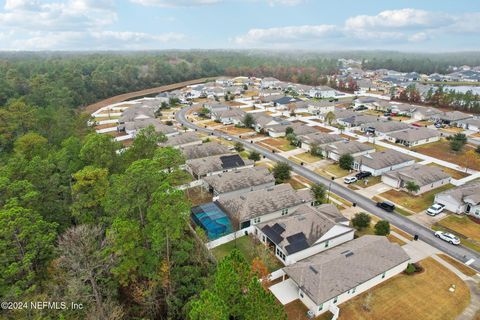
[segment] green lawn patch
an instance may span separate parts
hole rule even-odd
[[[320,157],[314,156],[310,153],[308,152],[299,154],[294,156],[298,158],[302,161],[308,163],[313,163],[322,160],[322,158]]]
[[[404,191],[390,190],[379,195],[380,196],[392,202],[410,210],[417,213],[427,209],[433,203],[435,195],[446,190],[453,188],[453,185],[449,184],[444,185],[444,186],[431,190],[420,195],[416,196]]]
[[[272,272],[279,269],[283,267],[282,263],[274,256],[273,252],[264,245],[257,239],[250,236],[244,236],[212,249],[211,251],[217,260],[220,261],[226,256],[229,255],[232,250],[237,249],[241,252],[249,264],[251,264],[254,258],[259,257],[263,261],[269,272]]]
[[[331,164],[324,167],[316,169],[315,172],[323,176],[328,177],[332,177],[338,178],[346,176],[351,173],[347,170],[343,170],[345,169],[340,168],[338,164]]]

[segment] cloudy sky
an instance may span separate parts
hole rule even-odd
[[[398,0],[394,1],[378,0],[340,0],[336,1],[318,0],[62,0],[1,0],[0,5],[0,50],[126,50],[216,48],[243,49],[251,48],[272,49],[336,50],[343,49],[381,49],[411,51],[449,51],[480,50],[480,0]]]

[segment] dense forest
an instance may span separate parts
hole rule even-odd
[[[147,53],[40,53],[0,53],[0,296],[2,301],[66,301],[84,305],[83,309],[1,310],[2,317],[10,319],[282,319],[286,316],[256,279],[263,276],[257,268],[248,265],[238,252],[234,252],[216,266],[188,224],[189,202],[183,192],[174,187],[181,172],[178,167],[185,161],[177,149],[156,147],[165,137],[147,129],[140,133],[127,151],[118,153],[120,146],[105,135],[96,135],[86,124],[89,117],[82,113],[82,107],[98,100],[122,93],[192,79],[226,74],[235,75],[276,76],[281,79],[314,84],[324,81],[325,75],[335,73],[338,56],[331,54],[269,54],[262,52],[183,51]],[[435,65],[442,69],[449,63],[464,64],[453,57],[439,60]],[[420,58],[417,71],[423,68]]]

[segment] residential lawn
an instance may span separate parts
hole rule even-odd
[[[246,104],[238,101],[226,101],[225,104],[229,106],[243,106]]]
[[[278,149],[282,151],[288,151],[296,149],[296,147],[291,145],[289,141],[287,139],[283,138],[268,138],[263,140],[258,144],[262,144],[267,146],[271,148],[272,147]]]
[[[308,308],[298,299],[291,302],[284,306],[285,310],[287,314],[287,319],[290,320],[310,320],[307,316]],[[318,320],[329,320],[332,318],[333,314],[328,311],[323,314],[313,319]],[[270,320],[274,320],[276,319],[272,319]]]
[[[306,153],[302,153],[294,156],[307,163],[313,163],[322,160],[322,158],[320,157],[314,156],[309,152],[304,152]]]
[[[366,188],[377,184],[381,182],[381,176],[370,176],[370,177],[360,180],[356,181],[354,184],[361,187]]]
[[[323,176],[330,177],[334,176],[332,177],[338,178],[346,176],[350,174],[350,172],[341,168],[340,168],[338,164],[331,164],[324,167],[315,169],[315,172]]]
[[[378,196],[388,199],[390,201],[417,213],[427,209],[433,203],[435,195],[446,190],[453,188],[454,186],[450,184],[447,184],[443,186],[429,191],[417,196],[411,195],[410,193],[403,191],[398,191],[393,189],[383,193]]]
[[[453,266],[464,274],[471,277],[475,276],[477,273],[476,271],[463,263],[445,254],[441,253],[440,253],[436,255],[438,256]]]
[[[417,125],[424,127],[429,126],[434,124],[434,122],[425,120],[420,120],[422,121],[418,121],[412,124]]]
[[[470,161],[467,165],[466,160],[465,153],[470,150],[474,150],[474,147],[468,145],[464,146],[463,150],[459,152],[455,152],[451,151],[450,147],[449,142],[443,139],[443,140],[411,148],[415,151],[429,156],[456,164],[462,167],[469,166],[467,167],[476,170],[480,170],[480,157],[479,155],[474,162]]]
[[[443,128],[439,130],[445,132],[450,133],[460,133],[464,131],[465,131],[465,129],[458,127],[450,127],[446,128]]]
[[[254,258],[258,257],[261,258],[264,263],[269,271],[272,272],[279,269],[283,267],[282,263],[273,255],[273,252],[257,240],[252,237],[248,236],[244,236],[234,240],[212,249],[211,251],[217,260],[220,261],[226,256],[230,254],[230,252],[236,248],[242,253],[249,264],[251,264]]]
[[[333,131],[329,129],[321,126],[313,126],[313,128],[314,128],[321,132],[328,133]]]
[[[184,190],[187,197],[190,201],[192,205],[192,206],[196,206],[202,204],[211,202],[213,197],[212,194],[202,188],[203,187],[197,186],[199,187],[195,187]]]
[[[249,133],[253,133],[256,131],[250,128],[246,128],[236,127],[232,125],[228,125],[230,126],[226,126],[218,130],[228,134],[235,135],[239,135]]]
[[[118,119],[121,117],[117,116],[112,116],[108,117],[94,117],[93,119],[96,121],[111,120]]]
[[[330,192],[328,197],[328,191],[327,194],[327,198],[329,197],[334,199],[346,206],[349,207],[353,206],[351,205],[353,204],[349,201],[341,197],[334,193]]]
[[[95,128],[97,130],[104,129],[108,128],[117,127],[118,123],[110,123],[106,124],[96,125]]]
[[[453,273],[432,258],[428,258],[419,262],[425,271],[411,276],[400,274],[384,282],[339,306],[341,310],[339,320],[379,320],[390,319],[401,320],[420,319],[425,320],[454,319],[466,308],[470,301],[470,292],[466,284]],[[369,311],[365,309],[366,299],[370,295]],[[448,290],[454,284],[457,289],[453,293]]]
[[[212,120],[211,120],[206,121],[200,120],[204,122],[200,123],[195,123],[199,126],[201,126],[214,127],[223,126],[222,123],[219,123]]]
[[[306,187],[303,183],[296,179],[296,177],[293,177],[286,181],[286,183],[292,184],[291,185],[295,190],[302,189],[306,188]]]
[[[296,177],[295,175],[295,179],[301,182],[310,186],[314,185],[315,183],[306,178],[302,177],[304,176],[297,175]]]
[[[391,231],[393,231],[397,233],[405,238],[409,240],[413,240],[413,236],[393,226],[391,226]]]
[[[390,242],[400,244],[398,245],[402,246],[407,243],[402,240],[391,234],[390,233],[387,237]]]
[[[248,107],[244,108],[240,108],[241,110],[246,112],[249,111],[257,110],[253,107]]]
[[[469,174],[464,172],[453,169],[439,165],[435,163],[431,163],[427,165],[429,166],[433,166],[441,168],[443,171],[449,175],[454,179],[461,179],[465,177],[469,176]]]
[[[239,151],[239,155],[244,159],[248,159],[250,152],[245,150],[240,152]]]
[[[469,238],[475,241],[480,241],[480,225],[472,220],[468,216],[464,215],[460,216],[461,215],[454,215],[452,214],[443,219],[438,222],[438,225],[445,227],[467,238]]]
[[[388,149],[388,148],[381,146],[377,145],[379,144],[374,144],[369,142],[365,142],[364,144],[372,147],[378,152],[383,151],[387,149]]]
[[[392,116],[392,118],[391,116],[392,120],[401,121],[409,120],[410,118],[411,117],[403,116]]]

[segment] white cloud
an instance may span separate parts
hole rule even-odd
[[[366,29],[389,28],[400,28],[423,27],[438,27],[442,25],[447,25],[452,22],[452,18],[446,14],[442,13],[435,13],[417,9],[405,8],[406,9],[394,10],[389,10],[383,11],[378,14],[373,16],[361,15],[349,18],[346,20],[345,25],[347,29]]]
[[[318,39],[329,37],[336,35],[338,32],[337,28],[333,25],[305,25],[303,26],[292,26],[276,28],[260,29],[250,29],[245,35],[239,36],[234,39],[234,42],[240,45],[259,45],[263,44],[267,45],[273,43],[284,43],[299,42],[307,40]]]
[[[306,0],[267,0],[269,5],[272,6],[278,5],[289,6],[295,6],[306,2]]]
[[[131,2],[146,6],[150,6],[171,7],[188,7],[208,5],[219,3],[224,1],[222,0],[131,0]]]

